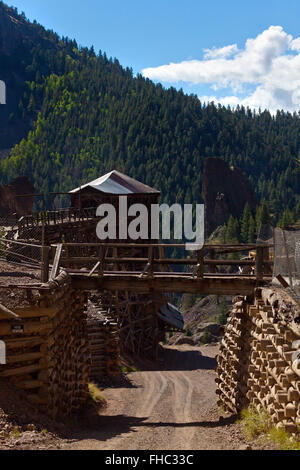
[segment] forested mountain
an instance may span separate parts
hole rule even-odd
[[[19,175],[27,175],[39,191],[68,191],[113,169],[117,169],[162,191],[162,199],[168,202],[201,202],[203,162],[206,157],[213,156],[222,158],[245,173],[254,187],[260,200],[265,199],[276,222],[286,209],[290,209],[293,219],[300,218],[300,114],[279,112],[274,117],[267,111],[258,113],[242,108],[234,110],[212,104],[204,105],[193,95],[188,96],[172,88],[167,90],[140,76],[134,77],[131,70],[122,68],[116,59],[108,59],[104,53],[95,53],[94,49],[79,48],[76,41],[61,38],[37,24],[30,23],[22,15],[0,3],[0,79],[8,81],[8,105],[0,107],[0,149],[12,148],[9,156],[3,157],[0,163],[2,184]]]

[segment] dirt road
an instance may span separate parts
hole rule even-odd
[[[65,445],[65,449],[100,450],[173,450],[238,449],[245,445],[238,426],[231,417],[220,418],[216,405],[215,384],[215,357],[218,348],[214,346],[198,348],[187,346],[166,348],[163,370],[155,370],[131,373],[129,377],[130,381],[126,387],[105,390],[104,395],[108,402],[108,407],[101,415],[91,430],[81,431],[72,436],[72,442]]]

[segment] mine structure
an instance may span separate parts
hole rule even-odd
[[[291,282],[297,275],[297,263],[285,269],[283,260],[291,261],[291,248],[278,246],[278,237],[263,243],[235,245],[207,245],[190,255],[183,245],[162,244],[152,240],[133,243],[118,240],[101,244],[95,234],[97,204],[106,203],[117,204],[117,196],[127,194],[132,200],[149,204],[157,202],[160,193],[115,171],[85,186],[71,192],[73,208],[21,217],[16,227],[7,227],[1,240],[0,330],[1,352],[0,380],[6,380],[23,393],[27,399],[55,419],[76,414],[87,400],[89,380],[98,381],[104,376],[116,377],[119,373],[121,356],[128,355],[155,359],[167,331],[182,331],[184,327],[181,312],[171,304],[168,297],[169,293],[182,293],[229,295],[234,297],[232,310],[228,317],[217,360],[217,386],[218,404],[231,413],[237,413],[250,405],[266,410],[275,426],[296,434],[300,421],[300,310],[299,297]],[[176,258],[169,255],[170,248],[177,253]],[[288,234],[282,234],[282,240],[288,239]],[[298,244],[294,242],[296,255]]]

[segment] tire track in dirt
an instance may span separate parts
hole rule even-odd
[[[232,449],[239,445],[239,440],[233,444],[232,431],[219,421],[216,405],[214,374],[216,347],[205,348],[171,347],[165,349],[166,359],[163,370],[147,370],[131,373],[128,377],[133,387],[108,389],[104,393],[110,406],[100,414],[97,427],[92,429],[83,429],[74,434],[74,441],[66,447],[70,449],[137,450],[159,450]]]
[[[143,400],[142,406],[137,412],[137,417],[151,417],[151,415],[166,390],[168,385],[168,381],[162,372],[158,371],[152,372],[142,372],[140,376],[144,381],[142,398]],[[143,396],[146,391],[145,397]]]
[[[175,443],[181,442],[183,445],[183,450],[191,449],[190,444],[194,436],[196,430],[194,427],[184,426],[184,423],[188,424],[192,422],[192,399],[194,390],[194,386],[184,372],[180,371],[172,372],[167,372],[166,374],[171,383],[172,389],[172,397],[171,404],[174,420],[174,422],[183,426],[175,427],[173,438]]]

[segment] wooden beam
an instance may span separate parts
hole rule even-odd
[[[262,246],[257,246],[256,252],[257,250],[256,263],[256,275],[257,281],[261,281],[263,279],[263,275],[264,251],[264,247]]]
[[[237,260],[217,259],[213,259],[203,258],[203,265],[210,265],[215,266],[219,265],[238,266],[255,266],[255,261],[249,260]],[[188,265],[195,266],[199,263],[197,259],[176,259],[168,258],[164,259],[161,258],[157,259],[153,259],[153,265]],[[143,264],[150,260],[147,258],[131,258],[123,257],[125,258],[106,257],[104,262],[108,264],[119,263],[128,263]],[[64,257],[61,258],[61,265],[67,262],[76,264],[84,264],[93,263],[99,259],[95,256],[93,257],[72,257],[68,258]],[[265,261],[264,264],[272,265],[274,263],[271,261]]]
[[[4,315],[4,316],[9,318],[13,320],[21,321],[21,320],[20,316],[8,309],[4,306],[1,303],[0,305],[0,314]]]
[[[196,275],[195,273],[196,279],[202,279],[203,277],[204,258],[203,256],[204,252],[203,248],[202,250],[198,250],[197,254],[197,258]]]
[[[276,278],[285,289],[291,286],[285,281],[285,279],[281,276],[283,275],[278,274],[280,275],[276,276]]]
[[[123,248],[146,248],[153,247],[157,248],[161,247],[166,248],[186,248],[186,244],[174,244],[148,243],[144,244],[140,243],[87,243],[66,243],[65,246],[75,247],[77,246],[84,247],[96,247],[101,245],[112,248],[114,247]],[[229,252],[243,251],[256,250],[257,246],[256,244],[232,244],[228,245],[224,244],[214,245],[204,245],[203,249],[224,250],[229,250]],[[265,246],[271,247],[274,245],[263,245]]]
[[[90,272],[88,276],[89,276],[89,277],[93,275],[99,267],[101,263],[102,262],[98,261]]]
[[[210,261],[216,262],[215,257],[216,253],[215,249],[209,248]],[[210,266],[209,272],[212,273],[212,274],[217,272],[216,264],[214,264],[211,262],[210,262],[209,266]]]
[[[146,275],[144,274],[148,274],[149,270],[150,272],[151,264],[148,262],[144,269],[143,270],[139,277],[141,279]]]
[[[11,377],[21,375],[28,375],[28,374],[37,372],[43,368],[39,365],[34,364],[27,366],[14,368],[12,369],[7,369],[1,372],[0,373],[0,377]]]
[[[58,245],[57,246],[54,261],[50,277],[50,281],[53,281],[57,276],[59,272],[60,261],[61,259],[62,249],[63,245],[61,244],[60,244]]]
[[[49,270],[50,256],[50,252],[51,248],[47,246],[43,246],[41,250],[42,250],[42,255],[41,274],[41,282],[46,283],[48,282],[49,278]]]
[[[88,277],[87,275],[79,274],[71,274],[72,284],[74,288],[85,290],[95,290],[100,289],[110,291],[131,291],[143,293],[149,293],[153,291],[164,293],[174,292],[183,293],[194,293],[200,295],[252,295],[256,286],[257,288],[257,282],[255,277],[247,277],[232,276],[224,277],[212,276],[197,280],[189,276],[181,276],[170,274],[164,276],[161,272],[159,276],[154,275],[153,280],[146,277],[141,278],[139,273],[133,276],[127,275],[122,276],[105,273],[103,277],[95,276]]]

